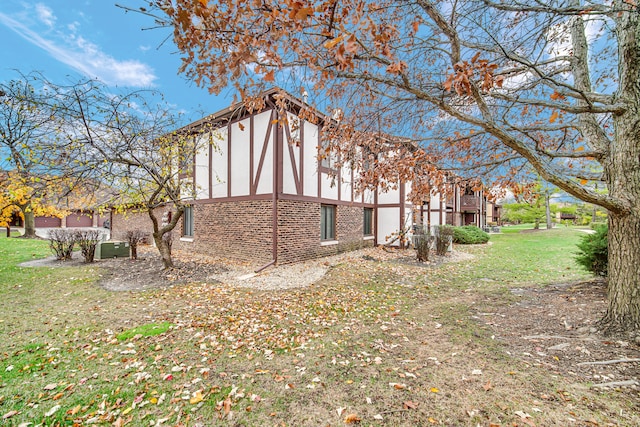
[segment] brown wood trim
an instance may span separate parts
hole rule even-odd
[[[374,192],[374,218],[375,216],[374,223],[374,245],[377,246],[379,241],[378,238],[378,210],[379,206],[378,201],[378,187],[376,184],[376,189]],[[363,200],[364,198],[364,193],[363,195]]]
[[[271,200],[273,195],[270,193],[264,193],[266,194],[252,195],[237,196],[227,197],[222,197],[207,199],[201,199],[189,201],[190,204],[211,204],[227,202],[252,201]]]
[[[302,195],[286,194],[282,193],[278,195],[279,199],[283,200],[294,201],[300,201],[318,203],[332,205],[350,206],[357,207],[375,207],[374,203],[363,203],[339,200]]]
[[[276,163],[275,173],[277,185],[274,189],[274,193],[283,193],[283,162],[284,140],[283,127],[278,120],[278,122],[276,125],[276,139],[275,137],[276,154],[277,154],[275,159]]]
[[[271,110],[271,114],[269,118],[269,122],[265,136],[262,148],[261,155],[253,184],[254,186],[252,190],[252,194],[256,194],[263,167],[268,146],[271,135],[272,129],[274,125],[273,123],[275,110]],[[275,191],[275,185],[272,190]],[[274,155],[275,157],[275,150]]]
[[[320,136],[319,134],[318,140],[318,144],[319,144],[316,148],[316,152],[317,174],[317,197],[320,198],[322,194],[322,179],[323,169],[321,165],[321,161],[319,157],[319,151],[321,148]]]
[[[281,156],[281,148],[279,145],[281,141],[281,131],[280,126],[277,121],[273,125],[274,118],[278,117],[274,106],[274,108],[271,115],[270,126],[276,126],[276,132],[273,139],[273,155],[272,166],[273,170],[272,175],[272,252],[272,259],[277,262],[278,254],[278,198],[280,178],[282,171],[282,162],[279,160]]]
[[[232,128],[231,124],[228,124],[227,141],[227,196],[231,198],[231,171],[232,167],[231,160],[231,149],[232,143],[231,145],[232,135]]]
[[[252,114],[249,118],[249,162],[249,190],[250,194],[255,194],[255,191],[253,183],[254,181],[254,115]]]
[[[351,197],[350,197],[352,201],[355,201],[354,181],[354,170],[352,166],[351,169],[351,182],[350,187],[351,185]]]
[[[304,150],[305,142],[304,133],[305,121],[300,118],[300,143],[299,150],[300,166],[299,170],[300,178],[300,189],[299,194],[304,194],[304,163],[305,165]]]
[[[302,194],[300,183],[300,179],[298,174],[298,170],[295,158],[295,154],[292,145],[292,141],[289,123],[287,119],[284,126],[284,130],[286,135],[288,152],[292,168],[293,176],[297,194]]]
[[[209,186],[208,197],[211,198],[213,197],[213,163],[212,159],[213,155],[213,139],[211,133],[209,133],[209,147],[208,154],[209,152],[208,165],[208,178]]]

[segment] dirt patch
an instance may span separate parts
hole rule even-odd
[[[497,307],[489,312],[476,312],[477,319],[491,327],[497,339],[503,342],[511,354],[531,365],[546,368],[552,373],[575,378],[577,382],[592,383],[596,388],[609,383],[611,387],[628,386],[636,390],[640,388],[640,348],[637,343],[626,339],[603,336],[597,328],[597,322],[604,314],[606,307],[606,284],[602,279],[578,283],[551,285],[539,288],[511,289],[518,301],[508,306]]]

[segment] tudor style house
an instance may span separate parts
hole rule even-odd
[[[266,104],[258,111],[250,111],[240,103],[190,124],[177,132],[191,132],[195,137],[204,139],[203,147],[191,161],[181,178],[194,190],[195,197],[185,211],[182,223],[175,232],[173,247],[199,253],[217,255],[259,264],[285,264],[334,254],[367,246],[388,243],[398,231],[411,229],[415,222],[433,225],[443,224],[452,211],[446,199],[437,194],[416,209],[406,198],[411,188],[409,182],[399,182],[396,190],[356,192],[354,184],[358,171],[348,165],[337,169],[329,156],[323,155],[325,145],[320,130],[327,117],[315,113],[318,123],[303,119],[301,112],[307,105],[288,94],[283,101],[281,89],[272,89],[260,95]],[[145,214],[123,215],[113,213],[112,228],[115,237],[126,229],[141,228],[150,223]]]

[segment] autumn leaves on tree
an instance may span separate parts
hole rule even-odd
[[[312,99],[327,96],[338,106],[348,106],[341,128],[402,136],[388,160],[396,167],[406,165],[404,178],[411,180],[436,165],[462,176],[485,177],[485,183],[504,186],[527,181],[531,165],[544,180],[580,199],[606,208],[610,213],[610,298],[604,325],[613,330],[637,330],[640,326],[639,269],[640,261],[640,151],[637,134],[640,101],[640,41],[636,36],[640,26],[636,2],[627,0],[600,3],[566,0],[548,6],[534,0],[513,3],[482,0],[450,3],[429,1],[289,0],[223,0],[217,1],[153,0],[143,12],[155,17],[156,22],[172,29],[175,42],[183,54],[182,72],[215,93],[233,83],[247,101],[258,87],[276,84],[290,89],[310,90]],[[391,168],[378,160],[372,179],[381,179]],[[349,145],[361,144],[362,135],[354,131]],[[594,183],[605,183],[609,191],[596,193]],[[436,176],[429,184],[439,187],[446,178]],[[429,191],[427,184],[415,191]]]

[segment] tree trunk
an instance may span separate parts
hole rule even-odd
[[[164,233],[157,232],[159,233],[154,232],[153,235],[156,246],[160,254],[162,261],[164,269],[173,268],[174,266],[171,255],[171,251],[168,239],[164,238]]]
[[[546,226],[547,230],[552,229],[552,223],[550,207],[550,196],[548,191],[546,192],[545,193],[545,204],[546,222]]]
[[[24,221],[24,229],[25,231],[22,237],[27,238],[36,238],[35,227],[35,216],[33,211],[29,209],[23,209]]]
[[[612,116],[615,132],[603,163],[608,192],[613,198],[628,202],[628,208],[609,213],[608,248],[608,305],[606,313],[601,323],[606,332],[623,332],[637,335],[640,331],[640,143],[640,79],[640,38],[636,37],[640,29],[640,16],[635,9],[622,0],[614,0],[614,8],[622,8],[628,12],[615,15],[618,38],[618,47],[619,69],[617,98],[625,100],[627,108],[624,113]]]
[[[609,221],[608,240],[609,251],[608,264],[608,307],[605,315],[601,322],[607,332],[613,333],[618,332],[633,332],[638,333],[640,329],[640,278],[637,270],[640,265],[640,214],[622,216],[610,215]]]

